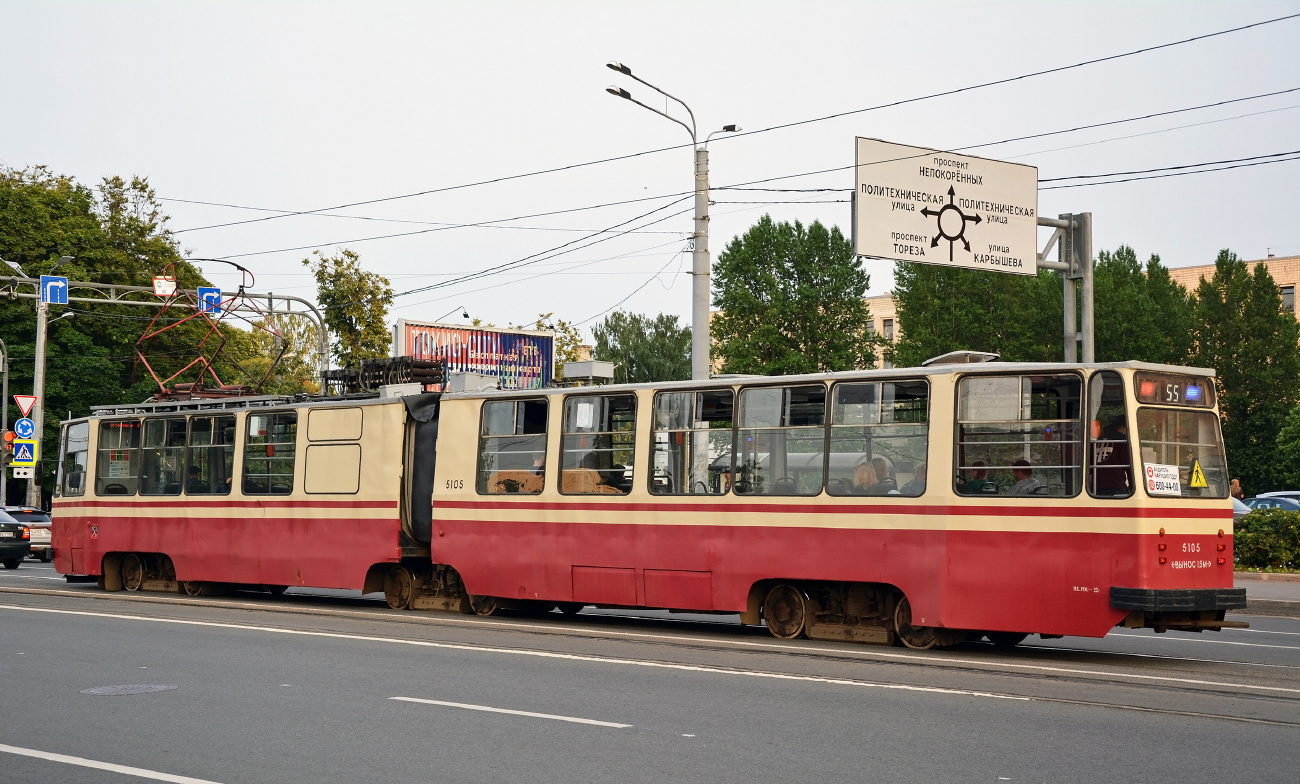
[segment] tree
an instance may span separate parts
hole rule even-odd
[[[828,230],[817,220],[806,228],[800,223],[774,222],[766,214],[742,236],[732,239],[713,266],[713,305],[720,310],[712,319],[713,358],[722,360],[725,372],[791,374],[873,367],[878,340],[868,331],[870,313],[864,299],[870,280],[847,240],[836,226]]]
[[[1056,274],[1044,271],[1028,276],[901,262],[896,266],[894,295],[901,337],[887,354],[896,366],[917,366],[926,359],[956,350],[968,349],[998,353],[1006,361],[1059,361],[1063,353],[1063,302],[1061,281]]]
[[[1153,254],[1142,268],[1132,247],[1122,245],[1113,253],[1103,251],[1099,253],[1094,275],[1096,360],[1101,362],[1134,360],[1183,365],[1187,360],[1193,344],[1194,318],[1192,299],[1185,288],[1170,278],[1168,270],[1161,266],[1159,256]]]
[[[612,313],[591,329],[596,342],[592,358],[615,363],[615,381],[619,383],[640,383],[683,380],[691,377],[691,328],[678,324],[678,316],[660,313],[657,317],[629,313],[620,310]]]
[[[1277,484],[1286,489],[1294,489],[1300,486],[1300,404],[1296,404],[1289,413],[1285,424],[1279,432],[1277,439],[1277,463],[1276,468]]]
[[[281,314],[258,322],[260,327],[247,332],[252,350],[249,357],[240,362],[260,381],[271,368],[271,363],[281,348],[271,329],[277,329],[285,343],[283,354],[261,391],[266,394],[292,395],[301,392],[317,393],[320,388],[317,373],[320,363],[320,343],[319,330],[314,322],[303,316],[290,316]]]
[[[189,289],[208,284],[197,268],[184,259],[147,179],[108,177],[92,188],[38,166],[24,170],[0,169],[0,258],[20,265],[29,277],[51,272],[61,255],[76,257],[57,271],[73,280],[146,286],[170,264],[181,286]],[[44,452],[41,469],[42,483],[48,490],[57,456],[58,422],[63,416],[87,416],[90,406],[139,401],[158,391],[158,385],[136,361],[134,345],[158,311],[143,307],[106,303],[98,304],[75,303],[51,308],[51,318],[72,310],[76,317],[50,323],[46,356]],[[35,300],[0,297],[0,336],[9,347],[11,392],[30,392],[34,366]],[[160,335],[145,346],[151,365],[164,378],[181,369],[196,356],[198,343],[207,331],[207,323],[197,318]],[[222,326],[233,359],[248,355],[248,332]],[[227,357],[217,358],[216,367],[224,380],[244,381]],[[11,405],[10,422],[19,414],[9,399],[0,404]],[[126,298],[158,301],[151,294]],[[193,380],[191,373],[177,380]]]
[[[583,345],[581,333],[574,323],[560,319],[555,319],[552,312],[540,314],[533,325],[509,325],[508,329],[522,329],[540,331],[550,331],[554,333],[555,366],[553,370],[553,375],[556,380],[562,379],[562,365],[567,362],[579,361],[580,357],[579,347]],[[476,318],[474,324],[479,325]]]
[[[1215,369],[1225,445],[1231,470],[1253,494],[1279,488],[1287,479],[1279,468],[1278,437],[1286,425],[1287,416],[1300,399],[1300,327],[1291,313],[1282,310],[1280,292],[1264,263],[1256,265],[1253,276],[1237,255],[1225,249],[1219,252],[1212,280],[1202,279],[1197,290],[1194,364]]]
[[[361,268],[359,254],[344,248],[337,255],[327,256],[318,251],[313,251],[313,258],[304,259],[302,263],[311,269],[317,284],[317,299],[323,310],[323,318],[333,339],[332,352],[341,366],[359,366],[363,360],[387,357],[390,351],[391,337],[386,322],[387,312],[393,301],[393,292],[389,279]]]

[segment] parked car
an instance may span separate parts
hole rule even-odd
[[[51,520],[49,513],[37,507],[25,506],[7,506],[2,509],[11,517],[21,523],[27,524],[30,530],[31,557],[47,563],[53,561],[54,553],[52,545]]]
[[[1238,523],[1247,514],[1253,510],[1240,500],[1234,497],[1232,499],[1234,523]]]
[[[1300,511],[1300,501],[1285,497],[1274,497],[1261,495],[1244,500],[1244,504],[1253,510],[1258,509],[1275,508],[1293,511]]]
[[[19,522],[5,512],[0,511],[0,562],[8,569],[17,569],[23,560],[30,552],[30,530],[28,526]]]
[[[1257,494],[1256,498],[1286,498],[1300,502],[1300,490],[1287,490],[1285,491],[1276,491]]]

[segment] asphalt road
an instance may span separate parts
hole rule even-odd
[[[1010,654],[980,643],[931,652],[807,641],[782,643],[727,616],[613,613],[488,618],[390,611],[379,602],[335,593],[191,598],[159,594],[104,594],[91,586],[67,585],[48,567],[30,563],[0,578],[0,782],[209,782],[510,781],[1001,781],[1030,782],[1295,780],[1300,726],[1300,619],[1246,616],[1253,628],[1198,635],[1128,630],[1100,639],[1031,640]],[[175,689],[127,696],[83,695],[82,689],[150,683]],[[144,769],[134,774],[104,770],[106,764]],[[56,761],[32,754],[68,755],[76,760]]]

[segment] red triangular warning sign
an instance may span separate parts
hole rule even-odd
[[[13,397],[18,405],[23,417],[27,417],[37,400],[37,396],[27,395],[14,395]]]

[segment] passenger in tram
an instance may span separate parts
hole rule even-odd
[[[850,494],[865,495],[870,493],[870,489],[877,484],[877,477],[875,469],[870,458],[864,455],[855,465],[852,487],[848,490]]]
[[[868,495],[878,495],[897,494],[897,484],[892,475],[892,466],[886,458],[878,456],[873,458],[871,462],[877,477],[877,482],[866,490]]]
[[[1096,495],[1104,497],[1126,497],[1131,494],[1133,485],[1127,425],[1122,414],[1102,432],[1101,437],[1093,444],[1094,456]]]
[[[990,484],[988,480],[989,473],[985,463],[982,461],[975,461],[972,465],[969,476],[965,481],[962,488],[963,494],[977,494],[984,493]]]
[[[926,463],[918,463],[913,470],[913,479],[905,484],[900,489],[900,494],[906,496],[918,496],[922,495],[925,489],[928,468]]]
[[[1012,471],[1015,482],[1009,489],[1008,494],[1015,496],[1035,495],[1039,489],[1044,486],[1033,475],[1033,469],[1028,461],[1022,459],[1014,462]]]
[[[185,492],[188,494],[205,494],[210,492],[210,486],[200,478],[200,468],[196,465],[191,465],[188,470],[188,478],[185,484]]]

